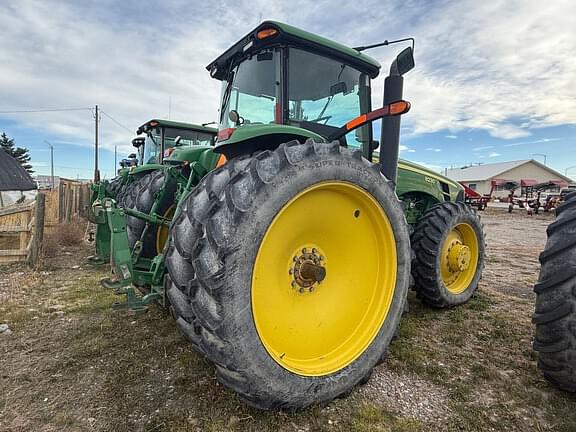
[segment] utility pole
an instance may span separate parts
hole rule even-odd
[[[539,153],[535,153],[537,154],[532,154],[532,156],[542,156],[544,159],[544,165],[547,165],[547,155],[545,154]]]
[[[53,145],[49,142],[46,140],[43,141],[46,143],[47,143],[50,149],[50,154],[51,174],[51,181],[50,188],[51,190],[54,189],[54,172],[53,153]]]
[[[100,181],[100,177],[98,157],[98,142],[99,114],[99,110],[98,105],[95,105],[95,155],[94,178],[94,182],[98,182]]]

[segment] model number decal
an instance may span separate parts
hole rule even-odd
[[[436,179],[426,176],[424,176],[425,181],[431,184],[436,184],[438,181]]]

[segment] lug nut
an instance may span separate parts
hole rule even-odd
[[[291,276],[293,274],[293,270],[291,267],[288,272]]]
[[[309,292],[313,292],[314,291],[314,287],[312,285],[309,289]]]
[[[312,248],[312,252],[313,254],[317,253],[317,249],[316,248]]]
[[[303,248],[302,251],[303,254],[306,254],[307,253],[307,249],[305,248]]]
[[[304,293],[304,288],[300,288],[299,291],[300,293]]]

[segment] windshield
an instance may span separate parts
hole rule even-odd
[[[160,150],[160,144],[161,140],[159,128],[156,128],[148,132],[145,140],[144,147],[143,163],[145,164],[158,162],[158,154]]]
[[[194,146],[211,146],[213,143],[214,135],[206,132],[172,128],[164,128],[164,149],[174,147],[176,138],[180,135],[181,139],[179,145],[183,147]],[[161,146],[160,128],[157,128],[147,133],[145,142],[143,162],[146,163],[160,163],[159,154]]]
[[[368,76],[349,65],[333,59],[295,48],[288,48],[287,85],[287,99],[288,117],[284,123],[307,129],[327,137],[349,121],[362,114],[370,111],[370,81]],[[237,127],[229,118],[229,112],[235,109],[243,120],[243,124],[268,124],[281,122],[282,106],[280,105],[282,88],[281,81],[280,48],[264,50],[244,60],[230,72],[228,80],[223,82],[223,88],[220,129]],[[360,146],[371,140],[371,125],[369,124],[346,134],[346,145]]]
[[[348,65],[335,60],[295,48],[289,48],[288,83],[289,120],[291,124],[318,131],[324,135],[319,125],[323,125],[325,131],[330,129],[326,127],[339,128],[347,122],[361,114],[369,111],[369,77]],[[366,128],[360,128],[346,136],[348,144],[360,145],[364,139],[363,135],[367,137]]]
[[[208,146],[212,145],[213,135],[205,132],[188,130],[169,128],[165,128],[165,149],[174,147],[176,138],[180,135],[181,139],[179,145],[184,147],[193,146]]]
[[[278,61],[279,55],[277,50],[265,50],[240,63],[231,74],[230,80],[224,82],[223,106],[220,124],[221,128],[236,127],[229,119],[230,110],[236,110],[244,120],[244,124],[267,124],[275,122],[276,102],[279,98],[280,86]]]

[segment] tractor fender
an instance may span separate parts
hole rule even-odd
[[[276,124],[246,124],[230,130],[227,140],[219,139],[213,152],[224,154],[228,160],[229,159],[242,155],[255,153],[255,151],[270,150],[274,150],[282,143],[296,140],[302,143],[309,139],[318,142],[326,142],[326,139],[319,134],[303,128],[293,126]]]

